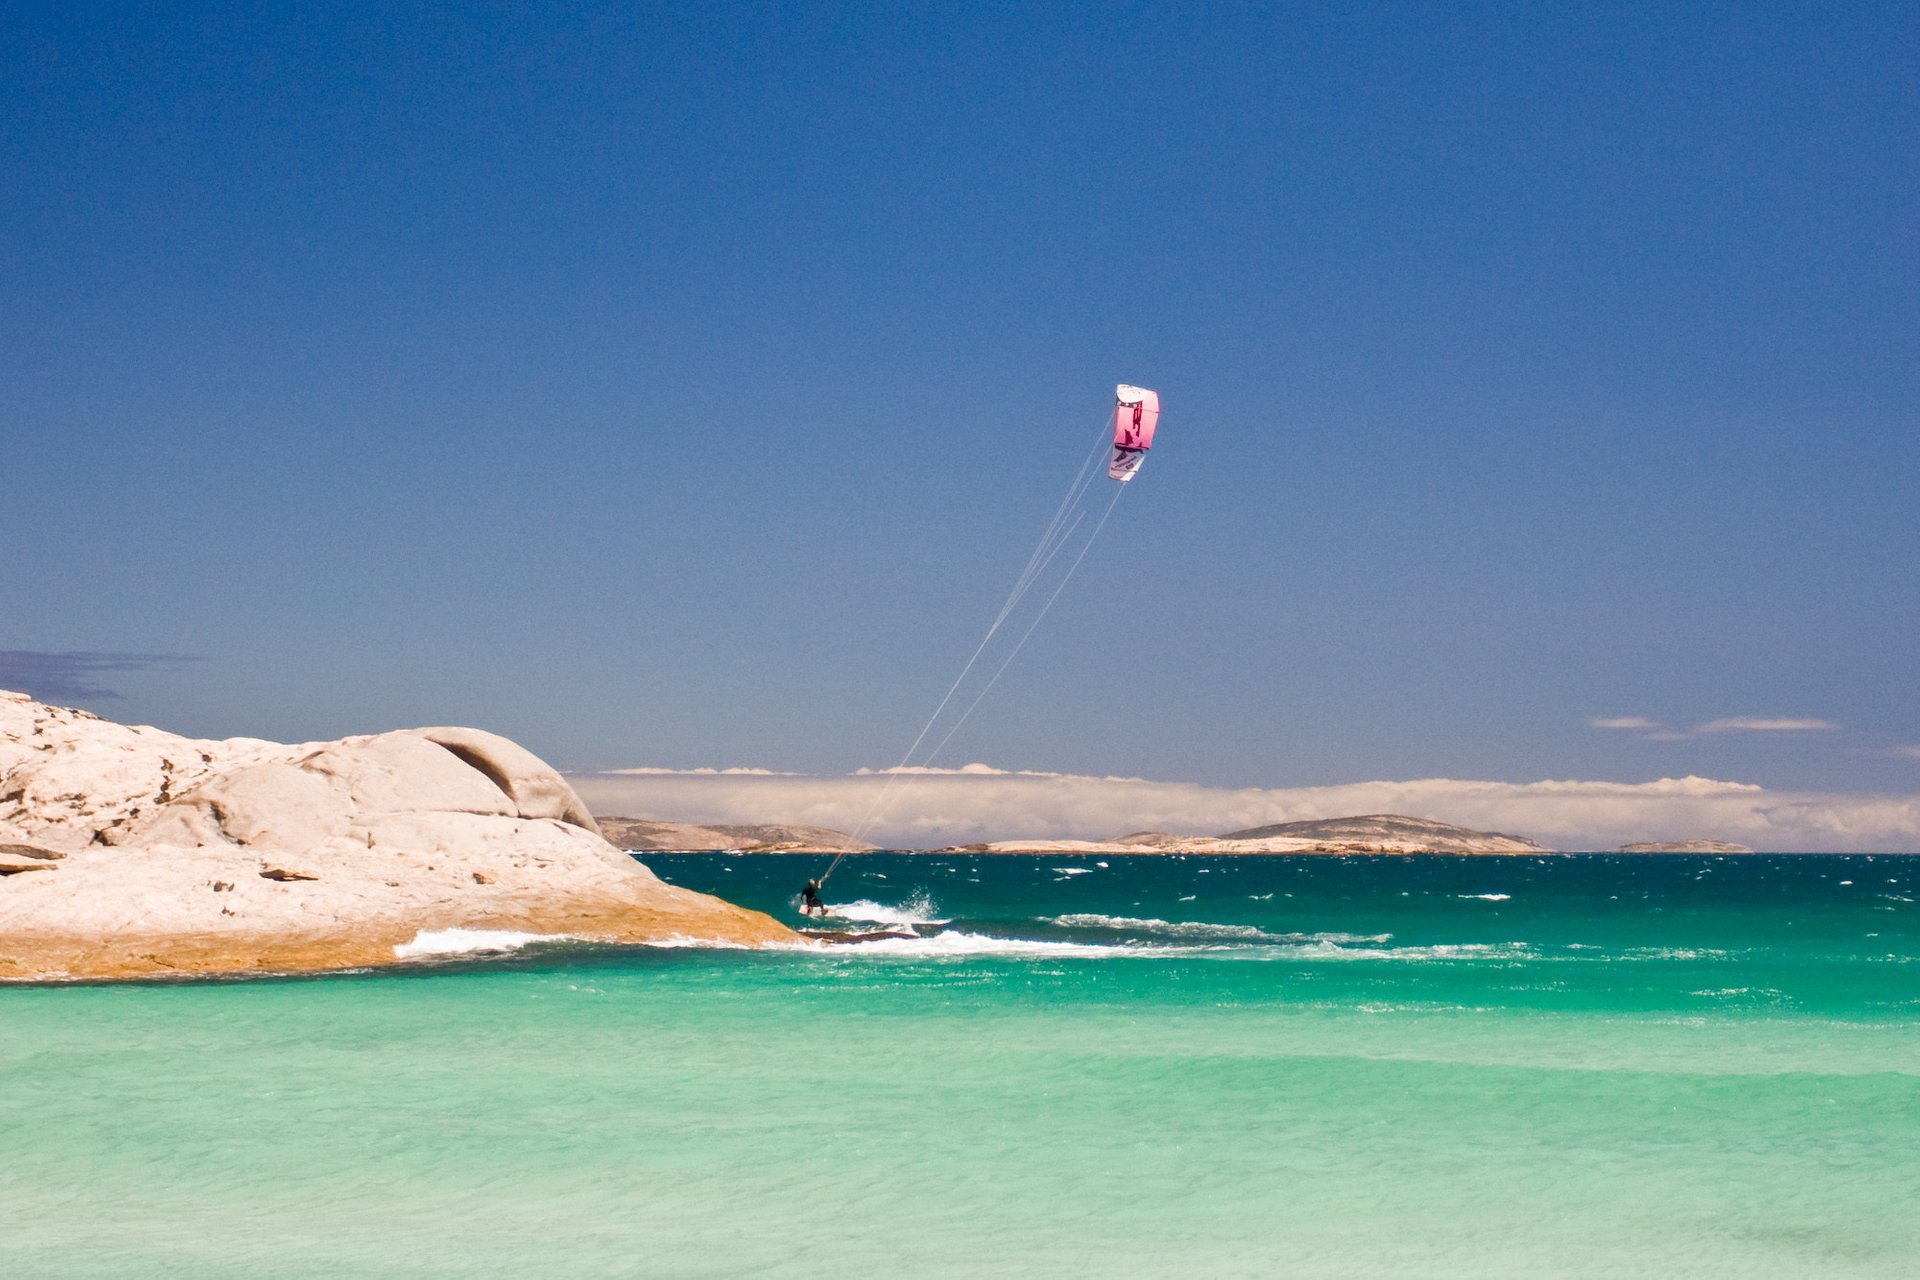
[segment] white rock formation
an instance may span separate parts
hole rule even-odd
[[[496,929],[642,942],[689,939],[748,945],[793,937],[771,918],[666,884],[602,839],[591,816],[561,776],[512,741],[471,728],[416,729],[290,746],[253,739],[191,740],[148,727],[126,726],[0,690],[0,977],[114,977],[173,972],[313,969],[383,963],[422,930]]]

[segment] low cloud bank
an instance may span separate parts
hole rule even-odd
[[[1013,838],[1099,838],[1146,830],[1207,835],[1272,823],[1375,813],[1398,813],[1523,836],[1560,850],[1606,849],[1634,841],[1699,838],[1729,840],[1767,851],[1920,851],[1920,796],[1771,791],[1756,785],[1690,777],[1649,782],[1547,781],[1520,784],[1450,779],[1380,781],[1302,788],[1220,788],[1196,784],[997,770],[974,764],[960,770],[822,777],[710,771],[580,774],[569,779],[595,813],[671,821],[724,823],[783,822],[855,830],[879,807],[865,834],[876,842],[913,848]]]
[[[74,651],[0,650],[0,689],[23,692],[40,701],[63,704],[118,699],[123,695],[99,682],[103,673],[142,672],[152,670],[172,670],[202,660],[195,655]]]

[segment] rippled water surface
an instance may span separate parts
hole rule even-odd
[[[1236,858],[872,856],[845,861],[828,887],[832,928],[905,934],[790,953],[613,948],[539,941],[508,956],[443,958],[403,972],[294,981],[0,990],[0,1275],[38,1276],[938,1274],[1412,1276],[1914,1276],[1920,1248],[1920,859],[1891,857]],[[794,892],[824,859],[678,854],[647,859],[664,876],[792,919]]]

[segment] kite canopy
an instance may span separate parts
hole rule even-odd
[[[1145,453],[1151,446],[1160,410],[1158,393],[1152,390],[1122,384],[1116,387],[1113,452],[1109,468],[1110,478],[1124,483],[1130,481],[1141,467]]]

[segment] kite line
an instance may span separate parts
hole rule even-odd
[[[1100,437],[1074,477],[1009,592],[983,636],[896,766],[886,772],[886,777],[864,817],[851,834],[860,840],[880,813],[895,783],[914,770],[930,766],[1007,670],[1071,580],[1109,520],[1127,483],[1136,475],[1152,439],[1159,411],[1157,393],[1123,385],[1117,391],[1118,406],[1112,419],[1103,421]],[[1098,463],[1109,451],[1110,434],[1112,451],[1107,474],[1118,483],[1112,496],[1068,566],[1016,642],[942,736],[915,767],[915,757],[997,635],[1072,540],[1088,514],[1087,497],[1100,472]],[[850,851],[841,851],[809,888],[809,892],[820,890]]]

